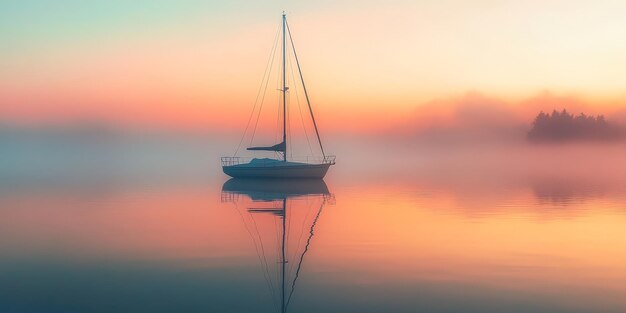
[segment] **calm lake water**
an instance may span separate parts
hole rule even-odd
[[[99,151],[68,162],[59,151],[56,161],[36,161],[6,156],[0,193],[0,312],[280,312],[284,308],[290,312],[626,312],[626,186],[622,169],[595,172],[526,170],[513,166],[502,168],[441,165],[441,159],[391,163],[375,168],[339,161],[324,181],[276,182],[229,181],[220,171],[213,152],[181,145],[168,154],[154,148],[138,154],[103,158]],[[32,151],[22,147],[22,155],[32,155]]]

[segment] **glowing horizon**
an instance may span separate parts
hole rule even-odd
[[[465,98],[468,92],[495,99],[495,106],[513,107],[525,118],[537,112],[528,109],[527,102],[548,90],[555,96],[582,103],[592,113],[612,113],[619,110],[626,98],[620,78],[626,76],[626,69],[620,66],[626,50],[626,42],[620,39],[620,30],[626,28],[626,4],[571,2],[479,3],[429,2],[418,4],[399,0],[391,3],[345,1],[341,3],[290,4],[287,12],[315,110],[320,116],[320,122],[327,130],[367,132],[392,125],[412,114],[422,112],[435,102],[446,103]],[[0,54],[0,123],[38,125],[93,120],[121,127],[177,129],[238,130],[244,124],[251,109],[284,3],[277,1],[261,6],[252,2],[220,4],[194,1],[78,4],[71,1],[57,2],[40,1],[8,5],[2,13],[0,39],[10,44]]]

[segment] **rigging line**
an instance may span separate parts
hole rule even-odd
[[[272,70],[272,66],[270,66],[268,74],[268,77],[265,83],[265,87],[264,87],[259,108],[259,109],[252,134],[250,141],[251,146],[255,136],[255,135],[262,108],[267,90],[267,87],[270,79],[269,78],[271,74]],[[274,49],[273,53],[271,57],[271,64],[274,64],[273,63],[277,49]],[[276,40],[275,48],[277,47],[277,42]]]
[[[293,140],[292,140],[290,123],[291,117],[290,113],[291,99],[291,93],[289,84],[290,84],[288,75],[289,61],[290,60],[286,59],[285,64],[285,84],[287,91],[284,92],[285,96],[285,107],[284,109],[286,118],[285,123],[285,133],[286,141],[290,143],[286,148],[286,153],[292,151],[292,146]],[[292,155],[290,152],[289,154],[291,157]]]
[[[289,234],[291,231],[291,218],[287,219],[284,221],[287,223],[287,227],[285,231],[286,231],[285,236],[285,248],[286,254],[284,255],[289,255]],[[287,200],[285,200],[285,216],[287,216]],[[288,215],[291,216],[291,214]]]
[[[303,219],[301,227],[298,229],[300,230],[300,234],[299,235],[295,234],[293,238],[297,238],[297,241],[295,241],[295,245],[293,247],[293,252],[290,251],[291,255],[290,254],[289,259],[293,259],[295,260],[299,250],[301,241],[301,237],[304,230],[304,225],[306,220],[306,216],[305,219]],[[294,262],[290,263],[289,264],[287,271],[290,275],[292,274],[294,267]]]
[[[290,143],[289,145],[287,145],[285,153],[287,154],[288,151],[291,150],[291,144],[293,142],[291,139],[289,119],[290,121],[290,115],[289,111],[290,107],[290,93],[287,92],[289,91],[282,91],[285,95],[284,99],[285,103],[284,114],[286,116],[282,117],[286,119],[284,123],[285,131],[285,140]],[[284,88],[286,89],[290,88],[286,85],[289,84],[289,83],[287,74],[285,74],[285,85],[288,88]],[[289,67],[289,60],[287,59],[286,58],[284,63],[285,69]],[[285,73],[287,73],[287,70],[285,70]]]
[[[296,254],[299,249],[301,242],[303,234],[304,234],[305,224],[308,219],[311,212],[312,204],[312,202],[308,204],[307,212],[302,222],[301,229],[300,227],[300,232],[296,246],[297,248],[295,249],[293,255],[294,257],[294,259]],[[292,269],[290,266],[290,273]]]
[[[269,272],[269,269],[266,256],[265,255],[265,251],[264,247],[257,224],[255,219],[251,216],[256,232],[257,235],[259,240],[265,267],[265,269],[267,272],[268,277],[271,276]],[[275,289],[273,285],[270,280],[270,289],[274,299],[275,297],[276,299],[276,294]]]
[[[236,156],[239,150],[244,139],[255,111],[256,107],[258,103],[259,96],[263,87],[263,83],[267,78],[269,81],[269,73],[267,73],[268,69],[273,61],[273,55],[275,55],[278,39],[278,35],[280,32],[280,27],[278,27],[275,37],[273,46],[268,57],[268,61],[265,68],[261,83],[258,90],[255,100],[252,112],[251,112],[245,128],[236,150],[233,156]],[[272,62],[269,60],[272,59]]]
[[[287,249],[285,250],[289,250],[288,247],[289,242],[289,238],[288,234],[290,233],[291,221],[291,219],[288,219],[287,222],[287,234],[286,239],[287,237],[286,243]],[[287,203],[285,199],[285,212],[287,209]],[[293,204],[293,200],[292,199],[291,204]],[[293,213],[293,210],[292,211]],[[286,215],[286,212],[285,213]]]
[[[301,107],[301,104],[299,100],[299,95],[295,77],[293,69],[293,65],[291,68],[290,74],[291,73],[294,84],[295,93],[297,102],[302,125],[305,136],[311,155],[313,155],[313,152],[308,135],[307,129],[305,124]]]
[[[274,220],[276,240],[275,248],[276,247],[275,251],[277,258],[277,262],[275,262],[275,272],[276,276],[275,278],[277,282],[280,280],[280,261],[278,256],[280,256],[281,244],[281,239],[280,228],[279,224],[282,217],[279,216],[278,218],[274,218]],[[274,207],[277,208],[276,204]]]
[[[291,250],[289,246],[292,238],[291,237],[291,222],[294,217],[292,214],[294,211],[292,208],[290,215],[290,219],[287,220],[286,235],[286,244],[285,242],[286,248],[286,255],[288,261],[289,259],[289,254]],[[292,264],[288,263],[287,273],[291,272],[290,271],[291,265]],[[293,199],[290,200],[291,206],[293,209]]]
[[[285,21],[291,44],[294,55],[298,69],[303,88],[304,93],[306,98],[309,110],[315,130],[320,147],[323,157],[325,157],[325,153],[322,144],[316,122],[314,117],[313,112],[308,95],[308,93],[304,81],[299,61],[297,55],[288,23]]]
[[[290,275],[293,269],[293,263],[289,263],[287,270],[287,271]],[[296,246],[294,247],[292,247],[294,252],[293,253],[294,257],[297,252],[299,247],[296,241]],[[291,218],[289,221],[288,230],[288,234],[290,235],[291,233]],[[292,200],[292,204],[293,202],[298,200]],[[291,249],[290,248],[289,253],[291,253]],[[292,209],[292,214],[294,214],[293,211]],[[293,220],[293,215],[292,218]],[[292,236],[288,236],[290,237]]]
[[[279,142],[279,138],[281,134],[280,130],[281,114],[280,98],[280,94],[278,94],[277,99],[277,103],[280,104],[276,106],[277,112],[276,118],[275,137],[275,142]],[[276,156],[278,153],[279,152],[275,152]]]
[[[278,294],[277,289],[272,282],[272,275],[271,275],[267,260],[265,257],[265,255],[263,251],[264,267],[264,275],[266,275],[267,276],[268,288],[270,292],[270,296],[272,297],[272,302],[276,309],[279,306],[277,294]],[[259,233],[257,228],[257,234]],[[262,247],[262,241],[260,240]]]
[[[280,247],[281,243],[280,242],[281,231],[282,227],[280,225],[282,217],[283,216],[278,216],[278,218],[273,218],[274,222],[274,234],[276,234],[276,263],[275,261],[276,266],[274,266],[274,272],[277,276],[275,277],[280,277]],[[277,208],[282,208],[282,205],[277,205],[277,203],[276,202],[272,202],[272,207]],[[278,284],[278,278],[276,280]]]
[[[276,142],[282,142],[283,138],[282,137],[282,133],[281,129],[282,129],[280,125],[282,121],[282,118],[281,120],[283,114],[281,114],[282,108],[281,103],[282,105],[282,94],[283,93],[280,92],[276,93],[276,99],[278,115],[277,124],[275,129],[276,131]],[[275,89],[278,90],[282,90],[282,86],[281,75],[276,75],[276,85]],[[283,156],[277,151],[275,151],[274,154],[277,159],[279,158],[283,158]],[[280,70],[281,64],[281,63],[276,63]]]
[[[277,112],[277,116],[276,133],[276,140],[278,143],[279,137],[283,135],[282,134],[280,123],[282,122],[281,117],[282,119],[282,105],[281,107],[282,101],[282,93],[278,92],[280,93],[276,93]],[[281,90],[281,79],[280,75],[276,75],[276,82],[275,89],[277,90]]]
[[[303,252],[298,263],[298,264],[295,276],[293,281],[292,284],[289,296],[287,302],[285,306],[288,307],[289,304],[294,291],[296,282],[299,276],[299,274],[305,256],[308,251],[311,240],[314,234],[314,228],[319,218],[325,203],[326,202],[322,202],[319,209],[317,214],[311,226],[308,239]]]
[[[263,275],[266,282],[270,291],[270,295],[272,298],[272,302],[276,310],[278,310],[278,304],[275,298],[275,294],[271,290],[271,284],[269,274],[264,270],[263,265],[264,265],[261,257],[257,241],[249,228],[248,223],[247,224],[243,215],[237,205],[235,203],[235,208],[241,218],[246,230],[250,236],[253,242],[261,270],[263,271]]]
[[[286,110],[287,121],[286,119],[288,141],[290,142],[290,145],[287,147],[290,153],[290,157],[293,158],[293,147],[292,143],[294,142],[292,134],[291,123],[291,112],[290,114],[291,108],[291,104],[290,106],[291,100],[291,96],[290,98],[291,93],[289,92],[286,99],[287,103]],[[289,63],[286,65],[290,67],[290,64]],[[287,59],[287,63],[290,60],[288,59]]]
[[[280,254],[279,253],[280,247],[280,230],[279,221],[280,217],[278,218],[273,218],[274,222],[275,230],[274,228],[275,233],[276,245],[276,255]]]

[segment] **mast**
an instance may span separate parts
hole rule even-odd
[[[282,90],[283,96],[282,94],[283,106],[283,141],[284,145],[283,158],[284,163],[287,161],[286,126],[287,117],[286,112],[286,93],[287,89],[286,82],[286,15],[283,10],[282,19],[282,43],[283,41],[282,48],[282,83],[283,87]]]
[[[282,261],[281,259],[282,267],[281,266],[282,274],[282,285],[281,292],[282,290],[281,301],[281,313],[286,313],[285,290],[285,267],[287,262],[285,258],[285,250],[286,228],[286,213],[287,215],[286,207],[287,197],[283,197],[283,203],[282,210],[283,208],[282,225]]]

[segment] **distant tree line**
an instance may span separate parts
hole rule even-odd
[[[533,123],[532,128],[528,133],[528,139],[533,142],[555,142],[578,141],[610,141],[619,139],[622,133],[620,128],[607,122],[603,115],[593,116],[589,116],[582,113],[576,116],[564,110],[560,112],[554,110],[550,115],[543,112],[538,114]]]

